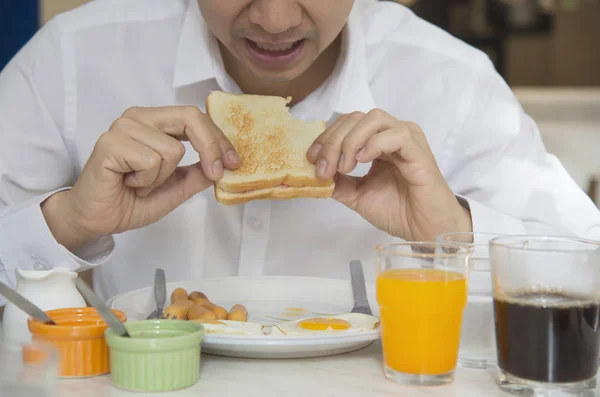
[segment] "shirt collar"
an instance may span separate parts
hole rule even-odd
[[[369,80],[366,59],[366,42],[360,7],[357,3],[351,13],[342,33],[342,49],[339,62],[333,73],[323,87],[321,100],[326,101],[333,113],[343,114],[355,111],[367,112],[376,107],[368,84]],[[173,86],[177,88],[218,77],[226,74],[223,68],[220,50],[216,39],[210,31],[202,17],[196,0],[190,0],[183,22],[176,58]]]
[[[210,31],[201,14],[196,0],[190,0],[185,14],[180,36],[176,57],[173,82],[173,87],[177,88],[218,77],[219,63],[221,59],[220,50],[216,39]]]

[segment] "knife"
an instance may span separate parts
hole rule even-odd
[[[131,337],[123,324],[110,310],[106,305],[93,291],[80,277],[76,281],[76,287],[83,296],[96,310],[112,330],[120,336],[125,337]]]
[[[371,311],[367,296],[365,280],[361,261],[357,260],[352,260],[349,265],[350,269],[351,283],[354,300],[354,306],[351,313],[360,313],[369,315],[373,315]]]
[[[166,284],[165,273],[163,269],[157,268],[155,272],[154,287],[154,294],[156,305],[156,309],[148,315],[147,320],[152,319],[158,319],[163,317],[164,306],[166,299]]]
[[[3,295],[6,299],[38,321],[48,324],[55,325],[57,324],[43,311],[35,305],[30,301],[14,290],[5,284],[0,281],[0,295]]]

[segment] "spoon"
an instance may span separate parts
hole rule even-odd
[[[43,311],[35,305],[30,301],[14,290],[5,284],[0,281],[0,295],[2,295],[20,309],[38,321],[43,323],[53,325],[57,324]]]
[[[130,337],[130,336],[126,328],[123,324],[106,305],[80,277],[76,281],[76,287],[83,296],[96,310],[114,332],[123,337]]]

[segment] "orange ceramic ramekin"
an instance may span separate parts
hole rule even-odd
[[[28,327],[32,335],[32,340],[50,343],[57,348],[59,355],[59,377],[88,377],[109,374],[110,368],[108,348],[105,341],[104,332],[108,327],[93,307],[85,308],[71,308],[52,310],[46,312],[57,325],[51,325],[42,323],[32,318],[28,319]],[[126,321],[126,314],[117,310],[111,310],[122,322]],[[24,360],[28,360],[26,354]],[[30,359],[35,360],[32,356]]]

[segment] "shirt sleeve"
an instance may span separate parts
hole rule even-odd
[[[547,152],[539,130],[533,119],[526,114],[510,88],[490,65],[478,70],[471,83],[471,92],[463,98],[462,108],[468,109],[463,124],[458,127],[446,144],[451,152],[446,179],[457,196],[463,197],[468,202],[473,220],[473,229],[477,232],[493,232],[509,234],[538,234],[571,235],[600,240],[600,212],[594,203],[576,183],[555,156]]]
[[[72,185],[78,172],[63,136],[64,93],[59,35],[54,22],[49,22],[33,37],[0,73],[0,281],[15,287],[15,269],[47,269],[58,266],[81,270],[100,264],[108,258],[114,246],[112,237],[103,238],[83,248],[75,255],[56,242],[45,221],[40,205],[48,196]],[[0,307],[6,302],[0,296]]]

